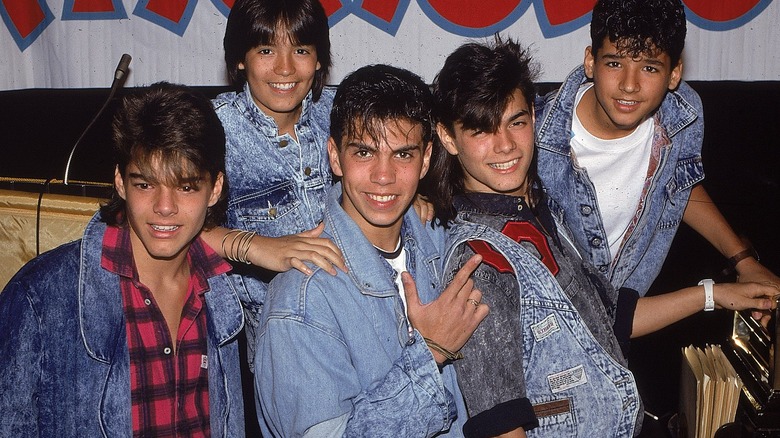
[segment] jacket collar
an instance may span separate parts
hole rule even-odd
[[[582,84],[588,81],[583,66],[579,64],[567,77],[557,92],[553,92],[544,100],[537,100],[537,102],[550,107],[544,110],[545,115],[537,133],[537,139],[540,147],[564,154],[570,154],[570,143],[572,119],[577,92]],[[694,91],[682,80],[677,91],[668,92],[655,116],[657,121],[666,131],[670,138],[694,121],[697,117],[696,109],[685,98],[683,94],[688,95]],[[538,112],[542,108],[537,108]]]
[[[119,285],[119,276],[101,268],[102,242],[107,225],[99,220],[100,213],[96,213],[87,225],[81,242],[78,287],[79,322],[82,338],[88,354],[96,360],[110,364],[119,342],[125,342],[125,322],[123,306]],[[210,290],[205,295],[208,312],[208,336],[220,345],[234,338],[243,327],[244,317],[241,304],[232,282],[228,280],[225,273],[209,278]]]
[[[397,294],[392,274],[392,269],[382,258],[374,247],[363,234],[357,225],[342,208],[340,204],[342,197],[342,183],[336,183],[329,190],[324,216],[325,232],[330,235],[342,251],[348,270],[348,274],[351,279],[359,288],[361,293],[377,296],[389,296]],[[413,259],[428,264],[440,257],[413,208],[409,208],[404,216],[401,232],[402,243],[407,252],[414,253]]]

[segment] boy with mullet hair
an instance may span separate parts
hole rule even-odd
[[[45,437],[218,436],[227,438],[245,436],[237,336],[245,323],[241,301],[250,301],[245,292],[234,287],[225,274],[231,268],[199,238],[202,229],[216,226],[224,219],[226,198],[224,131],[209,101],[182,86],[160,83],[137,95],[126,97],[112,124],[117,156],[114,196],[88,224],[81,240],[65,244],[32,260],[15,275],[0,297],[0,437]]]
[[[348,269],[333,276],[318,267],[309,275],[296,270],[279,274],[270,285],[259,330],[255,379],[264,436],[344,436],[399,437],[461,436],[465,410],[450,362],[461,357],[459,350],[488,311],[468,277],[479,263],[479,256],[468,261],[443,293],[440,281],[442,233],[424,225],[411,207],[419,181],[428,172],[434,126],[432,98],[428,86],[416,75],[397,68],[379,65],[360,68],[343,80],[334,99],[328,148],[331,167],[340,181],[330,189],[324,209],[325,235],[339,246]]]

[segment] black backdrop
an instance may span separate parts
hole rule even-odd
[[[716,203],[732,225],[752,240],[766,266],[780,274],[780,230],[777,225],[780,209],[780,82],[691,82],[701,96],[705,109],[705,141],[703,155],[706,175],[705,186]],[[62,178],[67,157],[74,142],[102,104],[109,91],[101,89],[47,90],[0,91],[0,177]],[[633,343],[630,358],[631,367],[635,372],[648,411],[664,418],[677,409],[677,385],[679,377],[680,348],[690,344],[723,343],[730,332],[730,315],[725,312],[701,313]],[[722,266],[723,258],[684,224],[678,234],[661,274],[650,294],[655,294],[696,284],[701,278],[713,277]],[[70,175],[71,179],[110,182],[113,176],[109,122],[116,105],[115,100],[84,139],[75,155]],[[210,98],[225,89],[220,87],[199,87],[200,91]],[[543,88],[550,89],[556,84],[543,84]],[[121,90],[119,96],[133,90]]]

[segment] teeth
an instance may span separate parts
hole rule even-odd
[[[269,85],[274,88],[281,90],[290,90],[297,84],[294,82],[291,83],[270,83]]]
[[[378,202],[388,202],[393,200],[398,196],[394,195],[381,195],[383,196],[368,194],[369,198]]]
[[[510,168],[516,164],[519,160],[519,158],[503,163],[498,163],[490,164],[490,167],[500,170],[505,170]]]
[[[178,229],[178,226],[173,225],[171,226],[151,225],[152,228],[157,231],[168,232]]]
[[[632,101],[626,100],[618,100],[618,104],[619,103],[623,105],[633,105],[637,103],[636,101],[630,100]]]

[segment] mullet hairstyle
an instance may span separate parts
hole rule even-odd
[[[593,8],[590,31],[592,52],[595,56],[602,47],[606,37],[622,52],[633,58],[660,51],[669,55],[672,68],[676,66],[681,57],[684,46],[687,29],[684,7],[680,0],[599,0]]]
[[[384,127],[387,122],[406,120],[422,126],[424,146],[432,141],[435,124],[433,112],[433,100],[429,86],[417,75],[407,70],[381,64],[365,66],[348,75],[339,86],[335,96],[331,113],[330,133],[340,151],[343,140],[357,138],[367,135],[377,143],[384,139]]]
[[[538,75],[538,66],[532,62],[529,52],[511,39],[504,40],[497,34],[492,44],[467,43],[461,46],[448,56],[443,67],[434,80],[433,91],[439,121],[454,138],[456,122],[464,128],[493,133],[497,132],[505,110],[509,104],[516,89],[521,91],[530,109],[533,109],[533,101],[536,94],[535,80]],[[436,147],[433,152],[431,168],[423,183],[423,192],[433,203],[437,221],[446,227],[456,214],[453,205],[453,197],[465,193],[465,176],[457,156],[450,155],[443,147]],[[536,164],[537,153],[535,148],[527,178],[529,187],[540,187]],[[533,189],[529,192],[529,205],[535,205],[538,198]]]
[[[145,174],[161,179],[157,183],[176,186],[184,179],[196,175],[210,178],[210,183],[214,184],[219,173],[225,174],[225,137],[222,125],[207,98],[182,85],[160,82],[152,85],[145,91],[125,97],[113,120],[112,127],[117,166],[122,178],[126,178],[126,169],[131,162]],[[114,187],[111,199],[100,208],[101,219],[109,225],[119,225],[123,223],[126,204]],[[223,223],[226,217],[228,185],[227,177],[223,176],[223,188],[221,197],[215,205],[208,208],[203,228],[208,229]]]
[[[282,38],[288,38],[293,44],[310,45],[315,46],[320,67],[315,73],[312,89],[313,100],[317,101],[321,95],[331,64],[330,44],[328,18],[319,0],[236,0],[229,14],[223,42],[226,65],[230,82],[236,91],[241,91],[247,80],[245,70],[238,69],[238,64],[244,61],[247,52],[257,46],[272,44]]]

